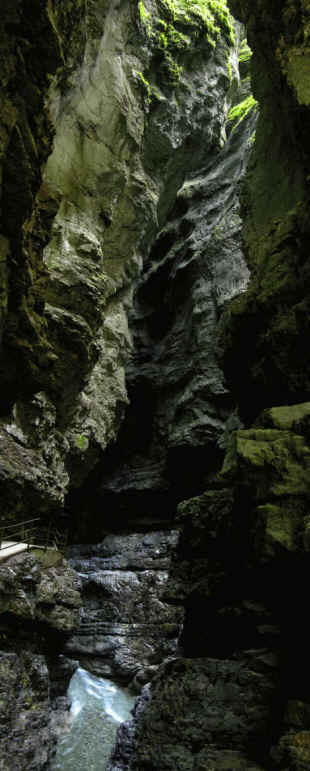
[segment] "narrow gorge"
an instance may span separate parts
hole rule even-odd
[[[310,310],[310,139],[310,0],[9,0],[0,0],[0,147],[1,169],[0,287],[0,771],[307,771],[310,767],[310,677],[305,592],[310,567],[310,373],[308,349]],[[28,544],[11,555],[6,544],[10,541]]]

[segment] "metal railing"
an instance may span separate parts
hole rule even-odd
[[[38,517],[29,520],[9,525],[0,525],[0,552],[6,550],[13,546],[24,544],[28,551],[32,548],[41,548],[45,550],[49,548],[53,548],[61,550],[65,549],[67,545],[68,535],[67,531],[61,531],[50,521],[47,526],[43,524],[41,519]]]

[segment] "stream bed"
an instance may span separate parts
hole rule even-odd
[[[52,771],[102,771],[106,768],[111,751],[115,741],[118,725],[131,717],[130,712],[135,702],[135,697],[124,688],[109,680],[97,677],[82,669],[78,668],[72,678],[68,692],[71,703],[70,715],[71,721],[69,730],[60,738]]]

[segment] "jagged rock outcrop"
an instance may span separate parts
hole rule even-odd
[[[264,750],[261,745],[268,720],[270,703],[273,691],[273,671],[266,665],[264,654],[259,658],[251,652],[232,661],[209,659],[177,659],[164,665],[152,684],[152,694],[148,694],[147,685],[135,708],[133,724],[124,723],[119,730],[118,741],[107,771],[140,771],[144,769],[160,769],[164,771],[173,771],[177,768],[183,771],[212,771],[212,769],[242,771],[262,771],[262,767],[242,754],[243,747],[252,743],[253,748]]]
[[[172,553],[177,541],[178,531],[172,532],[141,533],[119,536],[108,536],[97,546],[71,547],[70,565],[78,572],[81,580],[83,607],[80,626],[73,631],[66,644],[66,650],[69,655],[79,659],[81,666],[95,673],[129,685],[138,693],[144,684],[152,679],[161,661],[175,653],[183,615],[183,608],[165,604],[164,597]]]
[[[36,558],[35,553],[28,556],[21,556],[9,559],[8,564],[4,564],[0,567],[1,585],[1,613],[12,613],[22,618],[39,620],[48,622],[50,626],[64,631],[72,629],[78,623],[81,600],[79,592],[80,582],[77,574],[66,565],[40,569],[40,557]],[[53,552],[43,552],[41,560],[48,559]]]
[[[1,643],[0,664],[0,768],[4,771],[22,771],[27,768],[36,771],[45,768],[53,756],[58,736],[66,724],[68,705],[66,694],[69,680],[77,664],[62,654],[65,635],[77,624],[81,603],[79,588],[80,583],[77,574],[58,558],[58,564],[46,566],[51,560],[57,563],[57,553],[44,552],[38,558],[34,553],[12,557],[0,566],[0,637]]]
[[[168,223],[158,236],[138,285],[130,325],[133,331],[134,351],[127,373],[131,403],[114,453],[112,448],[103,465],[99,490],[112,509],[123,505],[127,494],[132,516],[143,498],[155,520],[160,499],[161,513],[171,517],[177,499],[195,490],[204,489],[213,472],[219,467],[227,432],[239,423],[217,356],[216,335],[224,303],[246,289],[249,274],[240,249],[239,184],[245,170],[257,115],[252,111],[233,132],[220,153],[213,153],[207,166],[187,180],[178,192],[177,202]],[[143,416],[143,424],[138,434],[136,428],[137,415]]]
[[[239,214],[239,189],[253,142],[257,117],[256,105],[249,100],[249,61],[251,54],[243,38],[242,29],[236,28],[236,48],[231,57],[231,82],[228,96],[234,107],[227,115],[225,127],[230,136],[222,148],[212,145],[199,171],[188,176],[180,189],[165,226],[159,233],[144,264],[142,273],[135,283],[133,307],[129,314],[129,324],[133,337],[133,352],[126,369],[129,398],[130,402],[116,444],[106,451],[95,473],[82,490],[84,500],[82,505],[80,491],[70,504],[88,510],[90,501],[97,520],[95,532],[99,535],[102,506],[106,512],[105,527],[126,527],[129,519],[131,528],[165,525],[174,515],[177,500],[206,487],[221,463],[227,436],[240,422],[219,361],[216,336],[223,310],[229,299],[245,291],[249,275],[241,250],[241,222]],[[238,50],[242,53],[239,73]]]

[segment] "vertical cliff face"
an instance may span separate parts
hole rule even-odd
[[[249,42],[253,50],[252,80],[254,93],[260,102],[261,108],[251,166],[243,192],[243,209],[245,222],[243,234],[247,260],[253,274],[248,293],[230,306],[229,317],[223,331],[223,344],[226,373],[243,406],[244,411],[251,419],[257,415],[261,407],[270,404],[282,404],[307,400],[309,391],[309,376],[307,347],[309,280],[307,254],[309,234],[309,87],[306,73],[309,54],[309,8],[306,2],[293,2],[265,4],[231,2],[232,11],[247,25]]]
[[[157,233],[164,224],[186,175],[201,166],[210,153],[222,147],[232,70],[233,28],[227,8],[215,2],[211,13],[207,3],[190,9],[182,3],[78,3],[72,15],[72,6],[52,2],[41,8],[28,41],[23,2],[13,11],[3,13],[3,58],[10,51],[12,73],[5,80],[4,144],[3,233],[3,374],[5,389],[2,408],[3,441],[8,445],[6,468],[6,512],[19,505],[26,514],[27,502],[18,500],[17,490],[27,488],[28,506],[58,512],[70,486],[79,486],[106,446],[115,439],[128,401],[124,371],[133,342],[127,318],[132,302],[133,287]],[[9,96],[20,88],[18,78],[25,77],[34,99]],[[29,73],[21,45],[36,49]],[[24,174],[15,145],[22,142],[29,178]],[[22,207],[17,202],[24,184],[27,188]],[[41,44],[44,35],[48,44],[46,57]],[[39,79],[38,58],[45,58]],[[14,268],[17,258],[22,266],[17,276]],[[36,245],[30,254],[25,239]],[[10,260],[10,248],[17,256]],[[26,478],[21,466],[28,468]]]
[[[20,0],[1,12],[1,43],[3,103],[1,130],[2,188],[1,259],[1,448],[2,518],[16,521],[35,515],[58,516],[63,510],[65,495],[82,485],[110,442],[116,439],[128,399],[124,372],[134,346],[133,389],[141,366],[139,317],[144,291],[152,295],[152,273],[160,251],[160,275],[165,260],[178,270],[174,254],[155,241],[159,233],[172,244],[175,214],[184,229],[190,226],[181,220],[192,190],[208,185],[192,177],[203,166],[212,182],[215,158],[223,152],[223,201],[229,200],[225,123],[238,80],[236,56],[240,36],[225,5],[219,2],[192,5],[182,2],[72,2],[25,3]],[[58,660],[65,636],[78,621],[80,600],[66,584],[67,566],[42,575],[33,556],[15,570],[15,561],[4,566],[1,605],[1,679],[4,727],[1,750],[6,768],[42,768],[49,763],[58,730],[49,689],[62,696],[58,681],[63,676],[66,685],[71,666]],[[122,629],[151,579],[150,625],[160,608],[164,640],[158,640],[158,630],[128,649],[114,651],[109,670],[139,688],[164,655],[175,650],[176,625],[181,614],[159,600],[167,574],[159,569],[148,577],[144,558],[142,578],[117,576],[131,602],[122,609],[106,598],[111,582],[106,578],[103,617],[108,622],[119,620]],[[176,344],[168,342],[178,326],[183,326],[177,349],[188,336],[179,303],[176,318],[158,333],[168,337],[149,364],[146,381],[157,366],[162,370],[156,400],[172,385],[166,362]],[[163,422],[171,421],[181,399],[182,379],[190,378],[188,366],[176,379],[176,397],[168,398],[163,415],[154,417],[154,443],[157,466]],[[113,525],[113,513],[98,525],[90,501],[79,531],[88,541],[87,525],[101,537]],[[189,317],[198,313],[204,290],[197,271],[189,271],[188,290],[193,296]],[[247,281],[247,272],[232,234],[240,221],[229,220],[237,266],[231,294]],[[224,404],[219,418],[206,414],[204,433],[220,437],[231,408]],[[212,353],[211,393],[225,393],[223,378]],[[195,233],[182,269],[201,257],[202,238]],[[211,281],[205,314],[212,327],[220,301],[212,299]],[[203,449],[197,417],[189,429],[190,442]],[[165,456],[160,464],[159,486],[164,488],[169,442],[165,434]],[[192,359],[198,362],[200,342],[195,324]],[[168,515],[167,504],[163,515],[152,507],[156,526]],[[193,225],[204,217],[202,210],[189,215]],[[66,645],[69,651],[81,650],[81,640]],[[192,390],[204,389],[199,374]],[[146,480],[147,491],[154,493],[153,479]],[[234,176],[244,159],[235,157]],[[157,290],[153,305],[156,314],[160,297]],[[139,490],[135,475],[128,485]],[[214,216],[210,232],[221,222]],[[105,478],[96,489],[107,490]],[[85,483],[86,498],[93,482]],[[95,477],[101,481],[102,470],[99,466]],[[132,584],[141,585],[135,597]],[[147,358],[153,357],[149,340]],[[154,658],[143,651],[148,645]],[[87,588],[95,583],[93,572]],[[179,280],[177,294],[183,290]]]
[[[228,389],[218,355],[216,338],[225,303],[246,289],[249,274],[240,247],[239,185],[245,169],[255,127],[256,116],[255,109],[235,128],[221,151],[211,151],[207,164],[188,178],[178,192],[177,200],[165,227],[158,235],[137,285],[133,309],[129,318],[133,335],[134,351],[127,370],[130,404],[116,447],[108,453],[100,470],[99,491],[104,503],[120,515],[125,505],[138,520],[143,505],[151,520],[156,521],[160,510],[162,519],[173,517],[176,502],[189,494],[204,489],[220,466],[227,435],[238,423],[235,404]]]
[[[107,537],[101,546],[77,548],[75,566],[79,568],[85,549],[88,562],[82,586],[90,624],[102,624],[100,641],[75,629],[66,649],[92,659],[94,666],[138,687],[151,678],[137,705],[133,722],[122,728],[110,767],[114,771],[176,771],[304,769],[309,767],[308,639],[304,621],[304,589],[309,573],[309,369],[307,359],[309,280],[309,2],[230,1],[234,24],[225,3],[209,0],[193,3],[182,0],[111,0],[27,2],[17,0],[0,11],[2,215],[0,243],[1,382],[0,455],[2,517],[16,520],[35,514],[58,517],[66,505],[72,515],[72,540],[99,541],[112,531],[122,535]],[[60,678],[60,661],[51,655],[51,642],[56,641],[55,654],[65,649],[63,634],[76,628],[80,601],[67,566],[45,574],[32,559],[21,566],[9,563],[1,572],[2,693],[12,684],[15,695],[3,704],[12,741],[21,735],[29,756],[19,749],[18,768],[44,768],[49,761],[58,726],[51,721],[50,678]],[[142,628],[146,586],[151,653],[145,654],[143,635],[129,644],[133,614]],[[167,583],[168,547],[176,537],[160,531],[173,523],[181,533]],[[160,659],[175,651],[175,636],[181,605],[186,609],[179,654],[158,666]],[[254,98],[250,94],[249,51],[240,22],[245,25],[253,55],[251,69]],[[157,607],[160,611],[163,641],[152,634]],[[165,570],[156,550],[158,538],[164,547]],[[38,725],[42,752],[32,735]],[[2,735],[3,757],[7,754],[7,738]]]
[[[249,42],[253,50],[252,75],[254,94],[261,103],[254,148],[242,188],[243,244],[251,276],[247,290],[227,305],[219,325],[218,350],[226,378],[247,427],[232,431],[221,472],[203,494],[180,503],[177,512],[181,535],[167,596],[171,603],[183,601],[186,611],[181,642],[184,658],[165,664],[137,705],[134,721],[122,728],[110,769],[130,768],[235,769],[305,769],[309,767],[309,694],[308,637],[304,615],[304,588],[309,572],[308,531],[309,485],[309,369],[307,357],[308,300],[309,293],[307,253],[308,235],[309,119],[308,42],[309,12],[308,3],[242,3],[231,1],[231,10],[247,27]]]
[[[258,107],[250,95],[249,61],[251,53],[246,45],[242,28],[235,25],[235,45],[230,52],[228,81],[223,66],[223,52],[220,44],[209,61],[206,78],[197,88],[206,89],[205,108],[206,132],[202,158],[198,170],[187,174],[162,227],[146,253],[141,273],[134,282],[133,304],[129,312],[129,326],[132,334],[133,350],[126,369],[129,403],[116,443],[109,447],[95,471],[78,494],[70,496],[70,505],[77,510],[76,529],[85,518],[81,512],[92,506],[97,535],[105,528],[160,526],[173,518],[177,502],[189,494],[203,490],[220,467],[227,438],[231,430],[240,424],[235,401],[228,389],[218,351],[217,338],[224,307],[229,300],[245,291],[250,276],[241,248],[241,222],[239,210],[239,189],[253,143]],[[239,72],[239,49],[243,53]]]

